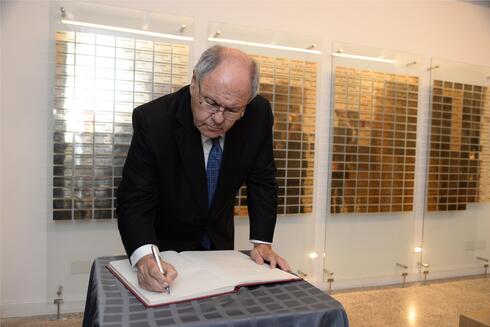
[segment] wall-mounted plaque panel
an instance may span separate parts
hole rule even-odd
[[[490,202],[490,190],[488,185],[490,181],[490,94],[487,87],[483,86],[434,79],[432,89],[432,103],[427,201],[427,211],[465,210],[468,203]]]
[[[133,108],[146,102],[174,91],[189,83],[189,46],[184,44],[174,44],[163,41],[114,36],[116,35],[67,31],[56,32],[56,92],[53,113],[54,122],[53,139],[53,220],[115,218],[115,192],[121,179],[123,167],[132,135],[131,116]]]
[[[331,179],[331,213],[374,212],[392,212],[411,211],[413,206],[418,97],[419,77],[394,74],[337,66],[335,70],[332,156]]]
[[[300,214],[312,212],[313,204],[313,189],[316,117],[317,62],[312,62],[260,55],[252,55],[260,67],[261,76],[259,89],[259,93],[270,101],[274,115],[274,153],[277,169],[277,177],[279,186],[278,209],[278,214]],[[246,196],[246,187],[242,187],[239,191],[236,201],[235,214],[240,215],[247,215]]]

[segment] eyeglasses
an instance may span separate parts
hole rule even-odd
[[[219,112],[223,112],[224,119],[231,121],[235,121],[243,117],[244,113],[245,106],[241,107],[233,108],[228,108],[221,105],[216,102],[211,98],[205,97],[201,93],[199,89],[199,96],[200,98],[199,103],[204,105],[202,107],[205,112],[206,112],[211,116]]]

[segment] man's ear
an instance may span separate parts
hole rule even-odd
[[[194,95],[195,87],[196,89],[197,83],[196,78],[194,72],[191,79],[190,87],[190,91],[191,95]]]

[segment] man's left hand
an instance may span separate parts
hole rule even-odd
[[[250,254],[251,258],[258,264],[260,265],[264,264],[264,261],[268,261],[270,264],[270,268],[273,269],[277,266],[285,271],[290,271],[291,269],[289,265],[285,259],[281,257],[272,250],[272,246],[269,244],[256,243]]]

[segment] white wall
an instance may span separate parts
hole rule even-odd
[[[49,87],[48,44],[52,37],[49,33],[49,2],[31,1],[2,2],[2,86],[0,139],[1,143],[1,200],[0,244],[2,277],[1,282],[1,303],[4,316],[54,312],[55,308],[51,303],[58,285],[65,286],[65,298],[68,302],[64,309],[82,310],[86,291],[87,273],[81,273],[95,257],[123,252],[114,223],[71,222],[59,224],[49,220],[50,175],[49,158],[50,128]],[[315,215],[307,217],[285,217],[278,220],[275,244],[278,250],[286,255],[301,269],[313,271],[313,263],[304,258],[311,249],[322,253],[325,231],[328,144],[330,71],[330,58],[331,44],[333,40],[367,45],[490,66],[490,8],[463,2],[408,2],[402,1],[352,2],[296,1],[195,1],[125,2],[107,1],[107,4],[193,17],[195,22],[194,60],[207,45],[208,22],[223,22],[316,37],[322,40],[322,59],[317,144]],[[247,245],[248,230],[246,220],[237,221],[237,247],[242,248]],[[350,241],[359,245],[363,230],[353,232]],[[322,261],[317,259],[316,276],[322,267]],[[355,230],[355,221],[348,229]]]
[[[2,84],[1,159],[2,233],[1,237],[2,283],[2,306],[44,303],[46,299],[46,256],[47,186],[48,177],[47,134],[47,103],[48,99],[47,78],[47,53],[46,36],[48,27],[46,3],[9,3],[2,3]]]
[[[2,85],[4,84],[2,71],[3,61],[3,53],[4,49],[2,41],[3,39],[3,21],[4,23],[3,14],[4,10],[3,9],[4,3],[0,1],[0,171],[1,173],[2,161],[2,150],[1,152],[2,146],[2,123],[1,125],[2,117],[2,110],[3,104],[1,99],[3,99],[2,95],[3,91]],[[0,309],[2,305],[2,278],[3,280],[2,273],[2,261],[0,258]],[[2,252],[2,244],[1,240],[2,230],[2,211],[0,210],[0,256]],[[2,207],[2,188],[0,187],[0,209]],[[2,186],[2,175],[0,172],[0,186]],[[0,318],[1,316],[1,309],[0,311]]]

